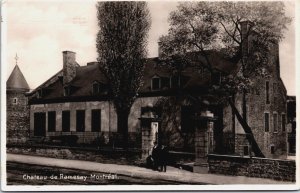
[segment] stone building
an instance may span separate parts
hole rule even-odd
[[[70,136],[74,135],[78,137],[78,143],[93,144],[102,137],[108,143],[118,144],[119,134],[117,130],[117,116],[109,95],[107,81],[101,72],[96,62],[91,62],[84,66],[80,66],[76,61],[75,53],[70,51],[63,51],[63,69],[29,94],[30,112],[30,135],[50,138],[54,136]],[[221,53],[214,51],[208,51],[208,55],[216,72],[212,75],[204,66],[194,65],[186,67],[179,76],[166,66],[160,65],[160,57],[147,59],[144,74],[144,83],[135,102],[132,107],[129,117],[129,134],[131,147],[141,147],[141,127],[139,119],[147,106],[155,106],[158,110],[158,115],[161,119],[160,127],[162,142],[167,145],[173,150],[195,152],[195,132],[194,117],[198,107],[194,98],[198,96],[204,96],[213,84],[222,84],[222,73],[236,75],[241,67],[241,62],[225,58]],[[268,76],[264,78],[252,77],[256,85],[252,92],[247,94],[247,121],[261,150],[266,157],[281,158],[286,157],[286,89],[280,77],[279,55],[278,44],[275,44],[269,56]],[[210,104],[209,109],[218,119],[209,127],[213,127],[215,150],[220,153],[227,153],[247,156],[251,155],[251,145],[246,139],[244,130],[227,104]],[[198,64],[205,64],[205,59],[197,51],[187,55],[191,60]],[[235,98],[235,104],[241,114],[241,96],[239,93]],[[231,151],[222,151],[228,147]],[[185,93],[184,98],[180,93]]]
[[[289,128],[288,135],[288,153],[291,155],[295,155],[296,151],[296,96],[288,96],[287,99],[287,120]]]
[[[24,142],[28,139],[29,135],[29,111],[28,100],[26,94],[30,90],[28,84],[21,71],[17,64],[13,70],[6,83],[6,89],[7,111],[7,143],[17,143]]]

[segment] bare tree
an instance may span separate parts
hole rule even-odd
[[[110,93],[113,98],[113,102],[118,116],[117,122],[118,132],[123,134],[124,147],[127,148],[128,144],[128,118],[132,105],[136,98],[142,83],[144,65],[147,53],[146,50],[147,36],[150,26],[150,17],[146,2],[123,1],[119,2],[99,2],[97,5],[97,13],[99,29],[97,37],[97,46],[99,67],[106,77],[110,88]]]
[[[171,13],[169,18],[170,26],[168,35],[160,37],[160,41],[163,61],[173,67],[179,61],[183,61],[187,64],[194,62],[187,57],[187,53],[197,51],[205,60],[200,65],[210,71],[212,75],[216,72],[213,66],[213,58],[209,55],[209,50],[216,51],[237,62],[240,61],[242,65],[240,72],[235,76],[224,74],[222,85],[214,85],[211,90],[222,95],[229,103],[234,113],[244,129],[248,139],[256,156],[264,157],[253,136],[252,131],[247,122],[246,117],[246,94],[253,84],[253,76],[264,76],[269,62],[268,53],[283,37],[283,32],[286,27],[292,20],[285,16],[285,10],[283,2],[203,2],[188,2],[180,3],[176,10]],[[243,101],[242,116],[236,108],[232,98],[237,93],[243,93]],[[251,37],[251,48],[248,47],[249,39]]]

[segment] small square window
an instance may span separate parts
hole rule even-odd
[[[13,104],[17,104],[18,103],[18,99],[17,98],[13,98]]]

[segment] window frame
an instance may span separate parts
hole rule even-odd
[[[278,121],[279,123],[278,114],[277,112],[273,112],[273,133],[278,133]],[[275,116],[276,114],[276,119],[277,119],[275,122]],[[276,131],[275,129],[276,127]]]
[[[70,118],[71,120],[71,114],[70,110],[63,110],[62,113],[62,132],[70,132],[71,126],[71,125],[70,122],[71,124]],[[64,119],[64,115],[66,116],[67,114],[69,118],[67,119],[69,120]],[[65,127],[67,124],[68,128],[66,129]]]
[[[85,126],[86,120],[85,122],[86,115],[86,111],[81,109],[77,109],[79,110],[76,110],[76,132],[85,132],[86,128],[86,124]],[[83,118],[81,117],[80,116],[82,112],[83,114]],[[79,126],[83,126],[82,128]]]
[[[161,88],[161,78],[158,76],[156,75],[152,77],[151,82],[151,90],[156,91],[156,90],[160,90]],[[157,79],[158,81],[158,88],[154,88],[153,85],[154,87],[154,82],[153,84],[154,79]]]
[[[250,155],[250,151],[248,150],[250,150],[248,145],[243,145],[243,155],[245,156],[249,156]],[[245,150],[247,149],[247,154],[245,154]]]
[[[286,132],[286,128],[287,118],[285,113],[282,113],[281,116],[281,130],[282,132]],[[284,116],[285,124],[283,124],[283,123],[283,118]]]
[[[43,96],[43,89],[39,89],[37,92],[37,98],[42,98]]]
[[[270,132],[270,113],[268,112],[264,112],[264,131],[266,132]],[[266,115],[268,115],[268,125],[267,123],[268,127],[268,129],[266,126]]]
[[[95,81],[94,81],[92,85],[92,93],[93,95],[97,95],[100,94],[100,86],[99,82]],[[95,87],[94,87],[96,84],[96,93],[95,91]]]
[[[101,112],[103,111],[100,109],[92,109],[91,112],[91,132],[101,132],[102,126],[101,128],[102,119]],[[96,112],[99,112],[99,116],[100,114],[99,118],[100,122],[99,120],[99,128],[97,129],[95,129],[94,124],[94,117]]]
[[[64,96],[70,96],[71,91],[70,86],[65,86],[64,89]]]
[[[275,153],[275,145],[271,144],[273,145],[270,145],[270,152],[273,156]]]
[[[48,118],[47,116],[47,123],[48,129],[47,127],[48,131],[49,132],[55,132],[56,130],[56,111],[48,111],[47,114]],[[51,126],[53,125],[49,123],[51,123],[50,120],[51,122],[50,118],[50,114],[51,114],[54,113],[54,121],[53,128],[51,127],[50,129],[50,125]]]
[[[270,81],[267,80],[265,83],[265,88],[266,100],[266,104],[270,104]]]
[[[18,99],[19,98],[15,97],[14,96],[12,104],[17,105],[18,103]]]

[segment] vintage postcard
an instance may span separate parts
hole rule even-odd
[[[6,0],[1,3],[1,190],[9,191],[144,191],[239,190],[299,190],[298,168],[299,142],[296,138],[296,94],[296,75],[300,73],[295,63],[300,61],[295,51],[299,43],[296,33],[299,16],[295,14],[299,1],[122,1],[92,1],[70,0],[66,1],[44,0]]]

